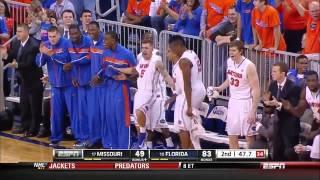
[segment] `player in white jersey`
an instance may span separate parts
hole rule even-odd
[[[151,133],[154,129],[158,128],[161,123],[164,119],[164,106],[163,85],[163,79],[167,82],[169,86],[174,86],[173,80],[165,69],[163,65],[161,57],[155,52],[153,52],[153,44],[152,40],[148,39],[144,39],[141,44],[142,48],[142,54],[138,58],[138,65],[134,68],[113,68],[123,73],[128,74],[137,74],[138,76],[137,82],[138,90],[135,95],[134,100],[134,110],[136,118],[138,122],[139,130],[138,143],[138,147],[142,147],[144,143],[146,136],[147,129],[149,135],[147,144],[149,148],[152,148],[152,138]],[[169,131],[165,125],[167,124],[162,122],[162,129],[164,133],[166,140],[167,146],[174,147],[170,136]]]
[[[306,77],[307,85],[305,92],[305,97],[308,104],[311,109],[312,109],[315,121],[315,123],[316,123],[320,124],[320,85],[317,72],[313,71],[309,71],[307,74],[307,79]]]
[[[190,134],[192,122],[193,118],[200,118],[200,116],[193,113],[194,111],[198,111],[201,106],[201,102],[204,100],[206,92],[202,79],[201,64],[199,59],[195,52],[191,51],[186,48],[184,38],[178,35],[172,36],[169,41],[169,45],[167,57],[174,65],[172,72],[172,75],[175,81],[175,91],[176,97],[174,117],[174,123],[176,127],[180,130],[179,134],[182,149],[188,149],[193,148],[193,144],[191,141]]]
[[[250,145],[254,140],[254,135],[252,131],[252,127],[255,123],[256,115],[257,108],[260,96],[260,92],[259,81],[255,65],[248,59],[242,55],[244,49],[242,41],[235,40],[229,44],[229,53],[230,57],[227,61],[227,80],[218,87],[213,88],[220,92],[229,87],[230,91],[230,97],[228,105],[228,112],[227,117],[226,130],[228,134],[229,140],[229,145],[230,149],[239,149],[238,136],[246,136],[248,147],[250,147]]]

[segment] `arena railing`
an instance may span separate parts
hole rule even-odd
[[[14,21],[14,28],[12,29],[16,29],[15,26],[21,23],[27,23],[28,10],[29,4],[19,2],[8,0],[6,0],[8,7],[10,11],[11,17]],[[15,33],[14,30],[13,33]]]
[[[227,59],[229,58],[227,45],[221,45],[219,46],[215,43],[211,41],[203,39],[197,36],[192,36],[169,31],[161,31],[159,39],[159,44],[160,52],[162,53],[164,61],[168,71],[170,72],[172,66],[167,60],[166,53],[168,49],[168,42],[170,37],[174,35],[182,35],[185,39],[187,48],[194,50],[198,55],[201,61],[202,65],[203,75],[202,73],[204,85],[207,87],[210,86],[217,86],[224,82],[226,78]],[[279,62],[283,62],[288,64],[289,68],[296,68],[296,57],[301,54],[287,52],[283,51],[277,51],[272,52],[267,49],[263,49],[259,51],[254,50],[246,48],[244,54],[244,56],[252,61],[256,66],[260,82],[261,94],[267,90],[269,83],[271,79],[271,68],[274,63]],[[307,55],[310,59],[310,65],[309,69],[314,71],[320,72],[320,65],[319,61],[320,57],[320,54],[310,54],[312,55]],[[223,99],[228,99],[230,91],[226,90],[220,94]]]
[[[183,36],[185,39],[187,48],[192,50],[198,55],[202,65],[203,73],[204,74],[202,74],[205,85],[208,86],[208,84],[206,84],[208,76],[205,75],[209,74],[206,66],[208,61],[206,55],[208,50],[207,43],[206,41],[205,41],[201,38],[200,37],[183,34]],[[169,31],[161,31],[159,38],[159,50],[163,57],[162,56],[165,65],[170,74],[171,74],[171,72],[172,66],[168,60],[166,55],[169,47],[168,44],[170,36],[171,37],[174,35],[181,35],[180,33]]]
[[[158,35],[156,30],[152,28],[135,25],[128,24],[119,22],[101,19],[98,19],[97,22],[99,23],[101,31],[103,32],[112,31],[117,32],[119,35],[119,43],[124,46],[130,50],[137,56],[140,52],[140,42],[142,38],[145,33],[151,33],[153,37],[153,43],[156,49],[158,46]]]
[[[101,17],[105,17],[112,13],[112,12],[116,11],[117,20],[120,21],[120,5],[119,0],[110,0],[111,6],[112,7],[103,13],[101,11],[100,4],[100,0],[96,0],[96,13]]]

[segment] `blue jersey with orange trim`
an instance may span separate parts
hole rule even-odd
[[[72,84],[72,80],[71,71],[67,71],[67,72],[63,70],[63,65],[67,63],[71,62],[70,56],[68,50],[68,40],[64,38],[61,37],[59,41],[56,45],[52,45],[49,41],[44,42],[44,45],[49,49],[54,50],[54,55],[50,56],[40,53],[37,55],[36,62],[39,67],[43,66],[43,65],[47,64],[47,66],[49,77],[49,81],[52,87],[62,87],[71,86]]]
[[[91,63],[89,54],[90,54],[91,39],[87,36],[82,36],[81,42],[78,44],[72,43],[69,39],[68,49],[71,59],[71,63],[73,64],[72,69],[72,75],[74,80],[77,80],[80,86],[88,85],[91,79]]]
[[[105,68],[104,75],[105,78],[112,78],[120,73],[117,71],[109,67],[111,66],[119,68],[133,67],[136,66],[137,62],[132,52],[127,49],[124,47],[118,44],[117,45],[114,51],[110,49],[105,49],[104,53],[103,54],[103,63]]]
[[[104,34],[101,32],[99,35],[98,41],[97,41],[95,45],[92,39],[91,42],[90,52],[91,64],[91,74],[92,78],[93,76],[102,74],[103,68],[102,66],[103,62],[102,58],[104,47],[104,43],[103,45],[104,39]]]

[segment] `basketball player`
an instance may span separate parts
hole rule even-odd
[[[146,132],[148,132],[148,136],[147,147],[151,149],[152,147],[152,132],[156,129],[161,129],[166,139],[166,143],[168,148],[173,148],[173,144],[169,132],[165,118],[164,102],[166,95],[165,93],[166,87],[163,81],[166,81],[169,85],[173,87],[174,83],[172,79],[168,73],[165,69],[162,62],[161,56],[158,55],[156,50],[153,49],[153,41],[149,38],[145,38],[142,42],[142,52],[137,56],[138,61],[138,65],[133,68],[113,68],[123,73],[128,74],[137,74],[138,76],[137,82],[138,90],[135,95],[134,104],[134,110],[136,118],[138,122],[139,128],[139,134],[137,146],[133,148],[142,148],[146,137]]]
[[[260,92],[259,81],[255,65],[248,59],[246,57],[242,56],[244,48],[243,43],[237,40],[229,43],[229,53],[230,57],[227,61],[227,78],[224,83],[214,89],[220,92],[229,87],[230,91],[230,97],[228,107],[227,121],[226,128],[229,138],[229,145],[230,149],[239,149],[238,136],[246,136],[247,143],[248,147],[253,143],[254,139],[252,127],[255,124],[257,108],[260,96]]]
[[[197,55],[194,51],[186,49],[184,38],[178,35],[174,35],[169,40],[169,46],[167,54],[169,60],[174,64],[172,72],[173,77],[175,81],[175,90],[176,98],[174,118],[174,122],[176,127],[180,130],[179,134],[182,149],[189,149],[194,147],[190,137],[192,118],[200,118],[197,112],[196,115],[192,112],[200,110],[201,102],[205,99],[206,91],[202,79],[201,64]]]

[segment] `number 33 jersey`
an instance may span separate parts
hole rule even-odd
[[[248,59],[242,56],[241,59],[243,60],[239,63],[241,64],[237,64],[230,58],[228,58],[227,63],[227,77],[229,81],[230,97],[233,99],[247,99],[252,97],[251,94],[251,90],[248,79],[247,74],[247,68],[249,64],[253,63]]]

